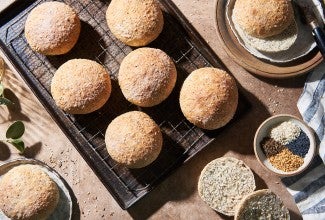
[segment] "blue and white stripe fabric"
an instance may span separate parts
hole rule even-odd
[[[303,92],[298,101],[297,105],[301,115],[305,122],[315,131],[318,147],[317,154],[308,169],[302,173],[296,176],[283,178],[282,181],[286,186],[288,190],[293,197],[302,215],[304,220],[325,219],[325,142],[325,94],[325,62],[324,62],[312,71],[314,72],[309,73]]]

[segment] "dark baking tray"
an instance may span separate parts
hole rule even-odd
[[[178,102],[178,96],[181,85],[187,75],[194,70],[201,67],[213,66],[225,69],[222,63],[172,2],[168,0],[159,0],[164,13],[165,23],[163,31],[159,37],[148,46],[162,49],[171,56],[176,64],[178,72],[177,84],[173,92],[168,99],[158,106],[150,108],[142,108],[129,104],[123,96],[116,81],[116,75],[122,60],[133,48],[126,46],[115,38],[108,29],[105,19],[105,12],[110,1],[72,0],[63,0],[74,8],[82,20],[82,31],[78,42],[71,52],[65,55],[47,57],[34,52],[29,47],[24,36],[24,23],[29,12],[45,0],[31,1],[18,0],[0,15],[0,31],[1,47],[21,75],[88,164],[94,171],[123,209],[128,208],[151,190],[176,168],[185,162],[210,143],[216,135],[222,134],[222,129],[212,132],[205,131],[194,126],[185,119],[180,110]],[[111,74],[113,88],[111,97],[104,107],[93,113],[86,115],[73,115],[67,114],[57,108],[50,94],[50,84],[53,74],[60,65],[72,58],[86,58],[95,60],[105,66]],[[153,164],[141,169],[130,170],[114,162],[108,154],[105,147],[104,138],[105,131],[110,121],[117,116],[131,110],[140,110],[148,113],[159,125],[164,135],[164,144],[162,152]],[[246,109],[241,100],[234,120]]]

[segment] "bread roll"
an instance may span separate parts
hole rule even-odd
[[[57,55],[64,54],[70,51],[76,43],[78,39],[80,32],[80,21],[78,15],[74,12],[72,8],[64,3],[60,2],[46,2],[39,5],[32,10],[28,16],[25,25],[25,36],[28,43],[33,50],[42,54],[47,55]]]
[[[149,48],[140,48],[133,51],[126,56],[121,63],[118,75],[118,81],[123,94],[127,100],[136,105],[143,107],[150,107],[158,104],[165,100],[170,94],[175,86],[177,75],[176,68],[171,58],[164,52],[159,49]]]
[[[109,75],[103,66],[94,61],[85,59],[72,59],[60,66],[54,75],[51,84],[51,93],[55,102],[56,102],[57,106],[68,113],[75,114],[86,114],[97,110],[103,106],[110,97],[111,89],[111,81]]]
[[[240,160],[230,157],[221,157],[212,161],[205,166],[200,175],[198,185],[198,189],[199,195],[203,201],[207,203],[211,208],[225,215],[232,216],[235,214],[235,209],[236,207],[243,197],[254,191],[256,189],[254,176],[252,172],[249,167]]]
[[[288,209],[284,205],[280,198],[276,194],[271,191],[267,189],[262,189],[264,190],[259,190],[251,193],[245,196],[241,201],[237,207],[235,215],[235,220],[241,220],[262,219],[269,219],[286,220],[290,220],[290,215]]]
[[[288,50],[295,42],[298,36],[298,28],[294,18],[294,13],[291,1],[287,0],[236,0],[232,13],[233,26],[245,45],[250,46],[262,52],[275,53]]]
[[[180,92],[180,107],[185,117],[193,124],[201,128],[211,130],[219,128],[227,124],[234,116],[238,102],[238,93],[235,80],[229,74],[222,70],[217,68],[205,67],[194,71],[188,76],[184,82]]]
[[[161,32],[163,28],[164,21],[162,12],[156,0],[112,0],[107,10],[106,14],[106,18],[108,26],[111,31],[115,36],[117,38],[124,43],[130,46],[134,46],[138,47],[147,45],[158,37]]]
[[[113,160],[130,168],[142,168],[152,163],[158,156],[161,150],[163,141],[162,134],[158,125],[145,113],[138,111],[132,111],[123,114],[114,119],[109,125],[106,131],[105,138],[106,147],[109,154]]]
[[[289,27],[289,26],[294,20],[294,13],[292,5],[290,0],[236,0],[233,11],[233,14],[241,28],[248,34],[251,36],[259,38],[264,38],[272,36],[279,34]]]
[[[6,216],[12,219],[26,220],[37,219],[47,219],[55,209],[59,200],[59,190],[55,182],[43,171],[36,165],[21,165],[13,168],[4,175],[0,181],[0,208]]]

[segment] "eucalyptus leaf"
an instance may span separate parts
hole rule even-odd
[[[21,137],[24,133],[25,131],[25,127],[22,121],[17,121],[15,122],[9,126],[9,127],[6,133],[6,138],[17,139]]]
[[[12,101],[6,98],[2,97],[0,97],[0,105],[10,105],[14,104]]]
[[[11,144],[15,147],[22,153],[23,153],[25,149],[25,145],[23,141],[20,139],[10,139],[12,140],[7,140],[7,142]]]
[[[2,96],[4,91],[4,87],[2,83],[0,83],[0,98]]]

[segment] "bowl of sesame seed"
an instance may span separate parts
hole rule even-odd
[[[265,168],[279,176],[291,176],[299,174],[308,167],[314,156],[316,148],[316,144],[314,132],[304,121],[292,115],[284,114],[278,114],[267,119],[260,125],[255,134],[254,141],[254,150],[256,158]]]

